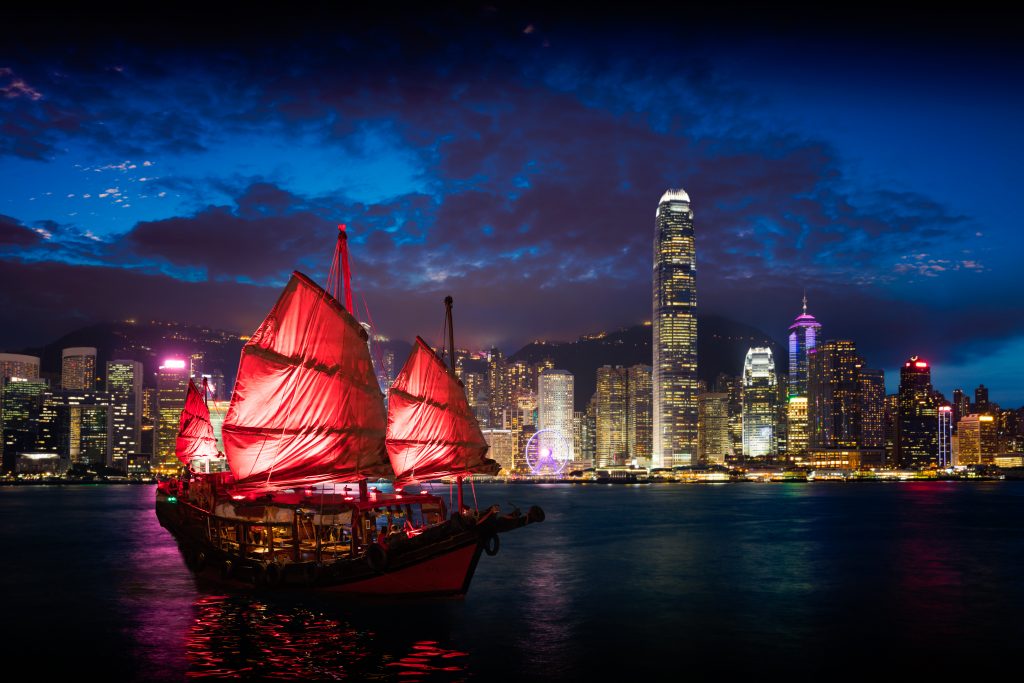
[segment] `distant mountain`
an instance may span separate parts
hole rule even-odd
[[[652,326],[639,325],[610,332],[584,336],[573,342],[534,342],[522,348],[510,357],[513,361],[539,362],[550,357],[557,368],[567,370],[575,376],[575,404],[577,410],[583,410],[596,389],[596,370],[603,365],[617,365],[652,364]],[[783,352],[784,347],[759,329],[715,315],[698,316],[698,376],[711,386],[719,372],[739,376],[748,349],[753,346],[769,346],[775,358],[776,370],[781,373],[788,370],[788,360]]]

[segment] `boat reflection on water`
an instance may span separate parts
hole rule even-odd
[[[409,633],[397,632],[378,619],[361,619],[362,614],[350,604],[324,605],[321,600],[316,607],[295,601],[271,600],[252,595],[203,595],[195,602],[195,619],[185,636],[189,678],[219,678],[329,680],[399,679],[403,681],[459,681],[468,677],[468,653],[444,647],[441,641],[420,639]]]

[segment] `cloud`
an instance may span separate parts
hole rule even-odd
[[[46,235],[26,227],[14,218],[0,214],[0,249],[7,247],[29,247],[41,244]]]

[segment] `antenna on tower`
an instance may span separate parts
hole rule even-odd
[[[806,315],[807,313],[807,304],[806,289],[804,289],[803,296],[803,314]]]

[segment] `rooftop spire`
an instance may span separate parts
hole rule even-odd
[[[806,290],[804,290],[803,297],[803,314],[806,315],[807,313],[807,303]]]

